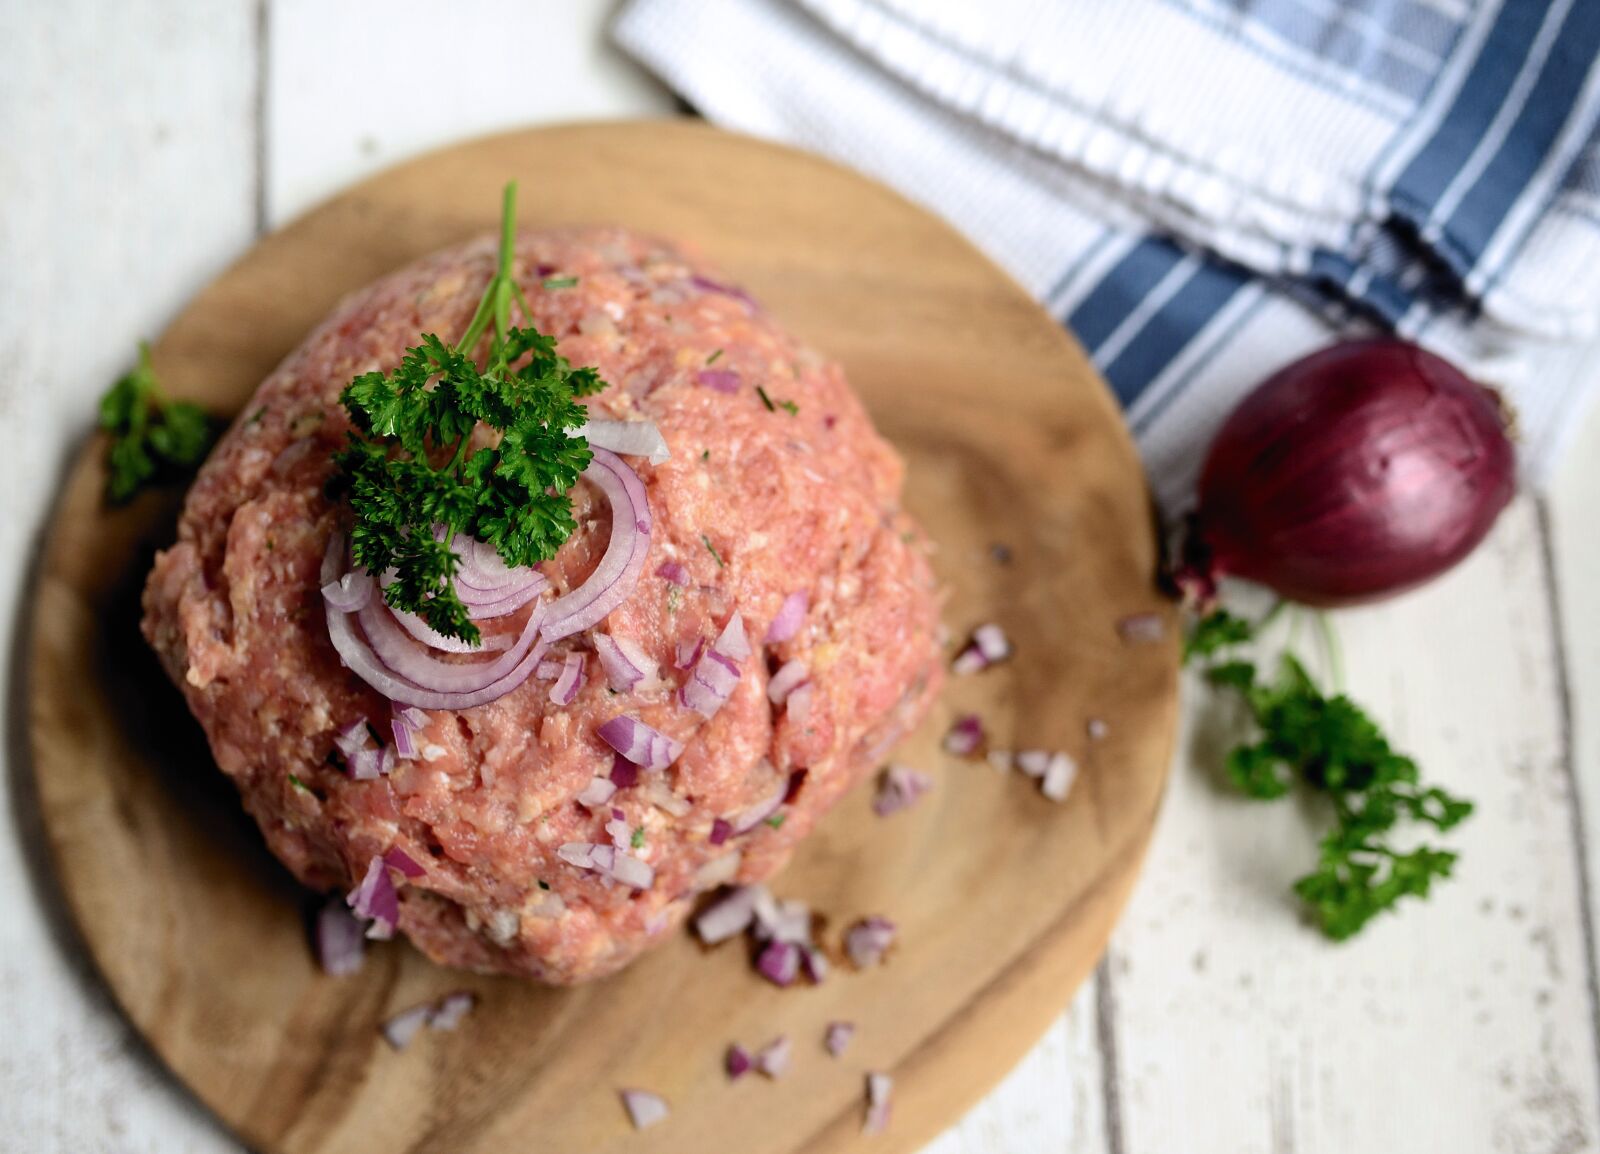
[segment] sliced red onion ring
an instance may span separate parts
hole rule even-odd
[[[631,692],[645,683],[658,682],[658,667],[638,644],[629,639],[615,637],[602,633],[596,633],[592,637],[611,689],[621,693]]]
[[[667,1118],[670,1112],[670,1108],[664,1099],[657,1095],[646,1091],[634,1089],[623,1089],[619,1094],[635,1130],[643,1130]]]
[[[804,621],[808,608],[809,600],[808,593],[804,591],[796,591],[787,596],[769,626],[764,639],[766,643],[780,643],[792,639],[799,630]]]
[[[333,896],[318,912],[314,930],[317,959],[322,970],[330,976],[346,976],[356,973],[363,967],[365,946],[363,925],[343,900]]]
[[[730,1044],[727,1050],[725,1058],[725,1069],[730,1080],[735,1080],[753,1068],[750,1053],[738,1044]]]
[[[512,588],[491,599],[480,600],[475,597],[462,597],[463,604],[467,607],[469,620],[476,622],[487,621],[506,616],[532,601],[548,588],[548,581],[541,576],[524,586]]]
[[[824,1037],[825,1048],[830,1055],[836,1058],[842,1056],[852,1041],[857,1028],[853,1023],[845,1021],[832,1021],[827,1025]]]
[[[397,1051],[404,1050],[427,1023],[433,1006],[425,1004],[401,1012],[392,1016],[383,1022],[380,1028],[383,1036],[390,1046]]]
[[[1052,755],[1041,780],[1041,792],[1050,800],[1058,803],[1065,801],[1076,778],[1078,770],[1076,762],[1064,752],[1058,752]]]
[[[371,577],[363,570],[353,570],[336,579],[323,585],[321,592],[329,607],[341,612],[353,612],[362,608],[371,600],[374,587]]]
[[[397,623],[411,636],[428,647],[444,652],[464,653],[495,652],[506,649],[512,642],[512,636],[504,633],[482,635],[479,644],[474,645],[459,638],[447,636],[432,629],[420,616],[385,605]]]
[[[756,1069],[769,1078],[777,1079],[783,1076],[790,1067],[792,1059],[792,1044],[787,1035],[781,1035],[755,1054],[754,1063]]]
[[[550,604],[543,633],[551,642],[594,626],[631,595],[643,569],[650,543],[651,518],[646,491],[638,477],[622,460],[604,448],[594,448],[591,463],[581,475],[602,490],[612,509],[612,534],[605,553],[587,581]]]
[[[646,770],[661,770],[670,766],[684,750],[684,744],[670,738],[636,718],[626,715],[619,715],[602,724],[597,731],[598,736],[626,759]]]
[[[492,590],[521,584],[537,573],[530,568],[516,568],[507,564],[494,546],[473,537],[458,535],[453,541],[453,549],[459,560],[456,576],[457,582],[478,590]]]
[[[584,685],[584,660],[582,654],[576,651],[569,651],[561,665],[560,672],[550,690],[549,696],[552,703],[562,706],[570,705]]]
[[[608,803],[618,791],[616,784],[606,778],[597,776],[593,778],[577,796],[576,801],[588,808],[598,808]]]
[[[888,1127],[891,1115],[891,1100],[893,1081],[889,1075],[877,1072],[871,1072],[866,1075],[866,1099],[867,1107],[862,1132],[869,1135],[883,1132]]]
[[[457,991],[446,995],[429,1008],[427,1024],[430,1029],[444,1031],[454,1031],[476,1007],[477,997],[474,993],[467,991]]]
[[[687,568],[682,563],[675,561],[667,561],[656,568],[656,575],[674,585],[686,587],[691,583]]]
[[[804,726],[809,719],[813,702],[814,686],[809,682],[799,686],[790,692],[786,700],[786,716],[789,722],[795,725]]]
[[[707,944],[716,944],[742,933],[753,924],[758,898],[767,891],[764,886],[752,885],[732,889],[717,898],[696,916],[694,923],[695,933]]]
[[[943,739],[943,747],[946,752],[958,757],[971,757],[979,751],[985,741],[986,735],[980,716],[973,714],[967,714],[957,718]]]
[[[370,605],[356,615],[370,647],[384,665],[418,688],[442,692],[469,692],[480,689],[504,676],[519,665],[534,646],[542,615],[538,608],[532,613],[514,645],[492,661],[472,662],[450,662],[433,655],[401,629],[391,615],[378,606]]]
[[[769,682],[767,690],[768,699],[774,704],[779,705],[784,703],[792,692],[809,678],[809,666],[803,661],[796,659],[787,662],[775,673]]]
[[[933,788],[933,779],[926,773],[901,765],[891,764],[884,771],[880,777],[873,803],[873,810],[881,818],[914,806],[922,796]]]
[[[652,465],[660,465],[670,458],[670,451],[654,421],[591,420],[572,432],[573,437],[584,437],[592,449],[597,448],[620,454],[646,457]]]
[[[741,376],[735,371],[728,369],[701,369],[695,373],[695,383],[724,394],[731,395],[738,393],[742,386]]]
[[[871,916],[857,921],[847,930],[844,942],[846,952],[852,963],[860,970],[880,964],[895,940],[897,927],[889,919],[879,916]]]

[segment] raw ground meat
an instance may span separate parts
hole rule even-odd
[[[588,402],[595,416],[656,421],[673,455],[659,467],[629,457],[647,487],[654,528],[645,575],[629,600],[596,628],[636,642],[662,667],[664,685],[620,697],[611,693],[587,634],[557,643],[550,656],[584,653],[586,685],[569,707],[551,705],[548,681],[531,679],[497,702],[456,713],[435,710],[417,740],[421,755],[375,781],[350,780],[333,748],[336,731],[362,716],[387,733],[389,704],[341,665],[328,639],[317,572],[342,513],[323,492],[348,425],[337,394],[358,372],[392,368],[421,332],[461,333],[496,263],[492,237],[408,266],[343,303],[262,385],[200,473],[188,496],[175,545],[159,556],[146,587],[144,629],[276,855],[309,887],[350,888],[373,857],[397,845],[427,869],[424,877],[401,884],[399,928],[429,957],[444,964],[568,984],[613,972],[677,926],[711,878],[750,883],[775,873],[817,821],[922,715],[942,680],[937,641],[938,598],[923,538],[899,507],[903,465],[873,428],[838,367],[797,342],[673,246],[614,228],[520,234],[515,271],[541,328],[573,364],[594,364],[611,386]],[[732,698],[710,722],[678,704],[673,657],[681,640],[714,637],[737,610],[757,647]],[[575,796],[614,761],[596,726],[624,711],[687,743],[683,756],[591,813]],[[654,885],[639,892],[559,860],[564,842],[605,842],[613,805],[643,838],[635,854],[655,868]],[[560,594],[583,580],[609,538],[609,508],[582,483],[574,492],[579,530],[545,569]],[[794,785],[782,820],[712,846],[711,825],[760,801],[786,780]],[[765,694],[770,674],[793,658],[807,663],[814,698],[801,726]],[[802,629],[782,644],[759,644],[785,596],[799,589],[811,600]],[[683,565],[690,582],[681,588],[656,573],[669,560]],[[698,379],[708,363],[737,386],[727,393]],[[753,386],[799,409],[767,408]]]

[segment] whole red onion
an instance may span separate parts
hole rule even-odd
[[[1212,444],[1200,481],[1198,510],[1189,553],[1188,579],[1208,588],[1216,575],[1233,575],[1261,583],[1289,599],[1322,607],[1371,601],[1422,584],[1458,563],[1482,540],[1514,493],[1514,453],[1498,397],[1437,356],[1401,340],[1377,339],[1339,344],[1282,368],[1244,399],[1224,424]]]

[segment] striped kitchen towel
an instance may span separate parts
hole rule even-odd
[[[877,176],[959,225],[1073,330],[1122,402],[1163,503],[1181,508],[1210,435],[1237,398],[1277,366],[1340,335],[1387,327],[1437,349],[1510,395],[1519,412],[1525,464],[1536,481],[1555,456],[1600,370],[1584,371],[1600,325],[1600,0],[757,0],[630,0],[614,25],[618,41],[715,123],[811,148]]]

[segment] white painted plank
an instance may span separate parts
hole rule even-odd
[[[1054,1024],[1034,1049],[990,1094],[951,1129],[924,1148],[923,1154],[1022,1154],[1039,1150],[1064,1154],[1100,1154],[1108,1150],[1097,1030],[1096,983],[1092,978],[1077,995],[1067,1013]]]
[[[1552,636],[1533,502],[1515,502],[1483,550],[1447,579],[1390,605],[1339,615],[1353,696],[1371,705],[1400,748],[1417,755],[1426,775],[1477,800],[1480,812],[1452,838],[1462,853],[1457,879],[1440,886],[1432,900],[1376,922],[1354,943],[1334,947],[1298,921],[1288,883],[1312,864],[1320,814],[1288,803],[1249,803],[1228,793],[1214,774],[1222,746],[1196,722],[1208,710],[1202,692],[1190,692],[1186,739],[1148,869],[1111,951],[1125,1150],[1139,1152],[1348,1154],[1353,1151],[1592,1151],[1596,1138],[1596,1071]]]
[[[674,105],[667,91],[614,48],[602,34],[615,0],[455,0],[447,6],[425,0],[274,0],[269,41],[269,219],[278,224],[354,180],[418,152],[495,131],[573,119],[632,117],[670,112]]]
[[[0,640],[8,659],[1,673],[10,715],[0,805],[10,816],[0,840],[0,1148],[44,1154],[114,1149],[119,1154],[197,1154],[237,1148],[147,1057],[88,969],[49,879],[34,818],[21,722],[24,671],[12,657],[30,558],[63,464],[90,425],[97,396],[133,359],[136,338],[155,333],[195,289],[243,248],[252,234],[254,6],[247,0],[189,6],[150,0],[59,0],[50,4],[0,3],[0,362],[0,423],[6,452],[6,516],[0,519]]]

